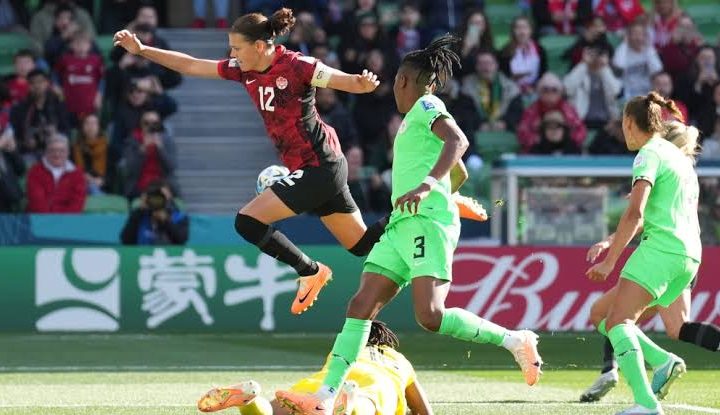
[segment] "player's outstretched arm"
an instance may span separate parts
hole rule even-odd
[[[412,415],[433,415],[433,412],[426,394],[424,390],[417,380],[416,380],[404,390],[407,403]]]
[[[362,74],[349,74],[318,62],[316,70],[313,79],[313,85],[357,94],[373,92],[379,84],[377,75],[365,69]]]
[[[217,67],[218,61],[212,60],[198,59],[183,53],[155,48],[145,45],[138,39],[136,35],[126,30],[122,30],[114,34],[114,45],[122,47],[130,53],[141,56],[161,65],[185,75],[214,79],[222,79],[217,71]]]

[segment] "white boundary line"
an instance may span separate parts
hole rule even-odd
[[[493,407],[499,405],[541,407],[605,407],[610,408],[621,407],[628,404],[618,403],[595,403],[555,402],[529,402],[525,403],[511,402],[455,402],[444,401],[440,402],[430,402],[434,406],[441,406],[445,407],[452,406]],[[145,408],[149,409],[158,408],[189,408],[194,406],[191,404],[105,404],[101,405],[87,404],[65,404],[23,405],[0,404],[0,408]],[[720,410],[711,408],[691,405],[679,404],[668,404],[663,407],[670,409],[677,409],[710,414],[720,414]]]
[[[0,366],[0,374],[17,373],[28,373],[47,372],[51,373],[64,372],[78,372],[115,371],[119,372],[136,371],[140,372],[187,371],[196,371],[200,370],[211,371],[280,371],[284,370],[295,371],[317,370],[320,365],[95,365],[86,366]],[[475,370],[496,370],[515,369],[515,365],[466,365],[460,366],[434,365],[415,365],[416,370],[447,370],[452,371]],[[588,371],[596,368],[588,367]],[[573,370],[578,368],[572,366]]]

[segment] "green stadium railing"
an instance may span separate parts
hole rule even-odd
[[[124,197],[116,195],[111,195],[95,195],[87,196],[84,208],[84,213],[126,213],[129,211],[128,206],[128,200]]]

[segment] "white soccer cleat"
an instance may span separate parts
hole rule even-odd
[[[334,403],[333,415],[351,415],[354,409],[359,387],[357,383],[353,381],[347,381],[343,383],[340,393]]]
[[[664,412],[660,405],[653,409],[647,408],[640,405],[635,406],[620,412],[619,412],[614,415],[664,415]]]
[[[660,367],[654,370],[654,374],[651,383],[652,391],[656,394],[657,398],[661,400],[665,398],[669,392],[670,388],[675,381],[681,377],[687,372],[687,368],[685,362],[679,357],[671,353],[667,363]]]
[[[543,362],[537,349],[538,339],[538,335],[528,330],[523,330],[512,333],[517,337],[519,341],[516,346],[510,349],[524,376],[527,384],[532,386],[538,383],[542,373],[541,368]]]
[[[600,375],[595,381],[580,397],[580,402],[595,402],[599,400],[616,387],[619,380],[618,370],[615,368]]]

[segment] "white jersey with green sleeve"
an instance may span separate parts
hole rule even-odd
[[[698,179],[691,159],[679,150],[675,145],[660,137],[654,136],[641,148],[633,163],[633,184],[638,180],[645,180],[652,184],[652,188],[644,212],[644,229],[640,246],[651,248],[663,252],[682,255],[700,261],[702,248],[700,238],[700,230],[697,211],[698,207],[699,188]]]
[[[444,142],[432,132],[432,126],[435,121],[442,117],[453,119],[442,100],[432,94],[427,94],[418,99],[404,118],[395,138],[393,150],[394,154],[392,170],[392,195],[391,199],[393,204],[400,197],[419,186],[435,165],[441,152]],[[445,224],[454,224],[459,222],[458,211],[451,197],[451,190],[450,177],[446,175],[440,179],[427,198],[420,203],[418,214],[431,218],[436,221]],[[398,208],[391,213],[390,225],[411,215],[406,208],[403,214]]]

